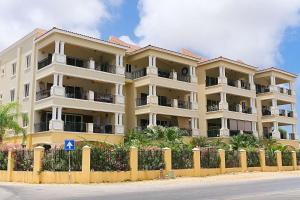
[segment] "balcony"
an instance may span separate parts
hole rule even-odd
[[[292,140],[296,140],[296,138],[295,133],[289,133],[289,139]]]
[[[147,98],[137,98],[136,101],[136,106],[140,106],[147,105]]]
[[[93,69],[93,70],[105,72],[115,74],[116,72],[116,66],[112,64],[104,63],[97,63],[97,61],[93,67],[92,68],[91,62],[90,60],[86,60],[74,57],[68,56],[66,58],[66,65],[82,68],[89,69]],[[38,70],[39,70],[51,64],[52,62],[52,55],[38,62]]]
[[[115,96],[110,94],[106,94],[96,93],[94,95],[94,101],[108,103],[115,103]]]
[[[178,108],[187,109],[192,109],[191,102],[186,101],[182,100],[178,100]]]
[[[228,106],[229,111],[235,112],[239,112],[239,104],[233,105],[232,104]]]
[[[279,116],[286,116],[286,110],[282,109],[279,109]]]
[[[265,116],[270,116],[271,115],[271,111],[270,108],[262,108],[262,115]]]
[[[220,129],[210,129],[212,130],[208,130],[207,133],[207,137],[220,137]]]
[[[50,95],[50,90],[46,89],[47,90],[43,90],[36,92],[36,101],[44,99],[50,97],[51,93]]]
[[[214,77],[212,77],[206,76],[206,87],[217,85],[218,85],[218,78]]]
[[[164,96],[158,96],[158,105],[163,106],[172,107],[173,106],[173,102],[172,99],[168,98]]]
[[[272,137],[272,133],[266,132],[263,133],[263,138],[266,139],[271,139]]]
[[[207,108],[207,112],[210,112],[219,111],[219,105],[217,104],[213,104],[215,105],[208,105]]]
[[[243,108],[242,109],[242,113],[248,114],[252,114],[252,108],[250,107],[245,107]]]

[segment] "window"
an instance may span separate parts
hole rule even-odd
[[[12,75],[15,75],[16,73],[16,63],[13,63],[12,66]]]
[[[28,125],[28,114],[26,113],[22,113],[22,125],[23,127],[27,127]]]
[[[28,83],[24,85],[24,98],[28,97],[29,95],[29,83]]]
[[[11,102],[15,101],[15,89],[11,89],[13,90],[10,90],[10,96]]]
[[[131,64],[126,64],[126,72],[132,73],[131,72],[132,68],[131,70]]]
[[[27,55],[29,56],[26,56],[26,68],[29,68],[31,65],[31,55]]]

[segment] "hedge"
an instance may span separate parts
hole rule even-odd
[[[164,162],[163,153],[162,149],[156,149],[152,148],[154,149],[140,149],[138,152],[138,169],[141,170],[159,170],[164,168]]]
[[[182,148],[178,149],[172,149],[172,169],[188,169],[193,168],[193,152],[191,149],[187,148]]]
[[[8,151],[0,151],[0,170],[7,170],[8,158]]]
[[[250,167],[260,167],[260,162],[259,151],[255,150],[257,151],[254,150],[252,151],[247,151],[247,166]]]
[[[239,151],[233,150],[229,150],[231,151],[225,151],[225,164],[226,168],[235,168],[240,167],[240,158]]]
[[[13,151],[14,163],[14,171],[33,171],[33,161],[34,155],[33,150],[15,150],[17,151]]]
[[[220,158],[218,150],[214,148],[201,148],[200,151],[200,158],[201,168],[219,168],[220,166]]]

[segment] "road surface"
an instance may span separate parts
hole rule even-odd
[[[161,180],[138,182],[117,183],[107,184],[73,185],[36,185],[8,183],[0,183],[0,200],[48,200],[52,199],[61,200],[91,200],[95,199],[100,200],[162,200],[170,199],[179,200],[217,199],[244,200],[263,200],[269,199],[276,200],[280,200],[284,199],[291,200],[300,198],[300,171],[294,172],[258,173],[244,173],[215,176],[216,177],[188,178],[179,178],[171,180]]]

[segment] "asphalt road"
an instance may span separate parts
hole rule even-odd
[[[240,174],[236,175],[227,175],[205,178],[180,178],[173,180],[160,180],[143,182],[129,183],[81,185],[34,185],[22,184],[0,183],[0,200],[48,200],[52,199],[61,200],[91,200],[95,199],[100,200],[162,200],[171,199],[190,200],[207,199],[211,200],[216,199],[245,200],[264,200],[268,199],[277,200],[291,200],[300,198],[300,173],[284,175],[286,174],[277,175],[269,174],[267,178],[263,178],[266,175],[258,173],[253,176]]]

